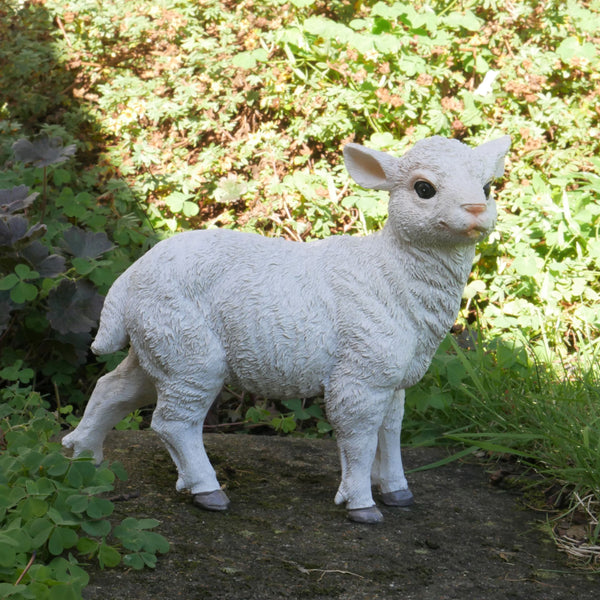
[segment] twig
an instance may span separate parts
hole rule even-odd
[[[55,395],[55,399],[57,411],[57,414],[60,415],[61,407],[61,403],[60,394],[57,383],[54,381],[52,381]]]
[[[364,576],[348,571],[332,569],[308,569],[297,563],[293,561],[283,560],[283,562],[291,565],[298,569],[302,574],[308,574],[316,572],[321,574],[319,578],[319,582],[326,574],[332,574],[334,573],[354,576],[359,578],[364,579]]]
[[[265,422],[254,423],[250,421],[237,421],[239,422],[226,423],[208,424],[204,424],[203,429],[206,430],[213,430],[234,428],[243,427],[246,429],[250,429],[257,428],[265,426]]]
[[[301,237],[295,232],[291,230],[288,226],[284,225],[278,215],[269,215],[268,218],[274,222],[290,235],[291,238],[296,241],[301,242],[303,241]]]
[[[25,575],[29,569],[30,569],[34,562],[36,557],[36,551],[34,551],[28,563],[17,580],[14,585],[16,586],[19,585]]]
[[[111,502],[126,501],[140,497],[140,491],[136,491],[131,493],[126,494],[122,494],[111,497],[108,500]]]
[[[59,16],[56,16],[55,20],[64,37],[66,42],[70,49],[71,47],[72,49],[72,45],[70,40],[67,34],[63,24]]]

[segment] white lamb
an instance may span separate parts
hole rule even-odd
[[[361,187],[390,191],[389,217],[382,231],[365,237],[338,236],[305,244],[222,229],[182,233],[156,245],[118,278],[107,295],[93,351],[97,354],[111,353],[130,344],[129,355],[115,370],[99,379],[79,426],[62,441],[77,454],[91,450],[97,462],[102,460],[102,445],[107,432],[132,410],[156,401],[152,425],[166,445],[178,469],[177,490],[190,489],[196,504],[209,510],[225,510],[229,503],[205,452],[202,436],[204,416],[224,384],[232,384],[264,397],[283,398],[324,396],[328,419],[335,430],[343,476],[334,502],[346,502],[350,520],[376,523],[384,518],[374,503],[371,484],[379,487],[384,504],[403,507],[413,502],[401,462],[400,438],[405,389],[422,379],[439,344],[454,323],[473,260],[475,244],[490,232],[496,221],[496,205],[489,191],[492,179],[501,175],[511,139],[506,136],[471,149],[458,141],[435,137],[420,141],[400,159],[353,143],[344,147],[344,159],[349,173]]]

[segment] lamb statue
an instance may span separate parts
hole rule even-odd
[[[376,523],[384,518],[373,500],[372,485],[378,487],[384,505],[404,507],[413,501],[402,467],[400,441],[405,389],[422,379],[438,346],[455,321],[475,253],[475,245],[495,227],[496,210],[490,187],[492,179],[502,176],[511,138],[505,136],[472,148],[456,140],[436,136],[419,141],[401,159],[351,142],[343,148],[346,169],[361,187],[390,192],[388,220],[381,231],[364,237],[340,236],[304,243],[227,230],[206,230],[181,233],[157,244],[119,277],[107,294],[92,352],[101,356],[129,346],[129,354],[115,370],[99,378],[79,426],[62,441],[78,455],[90,450],[97,462],[102,461],[105,434],[132,410],[156,403],[151,425],[168,449],[178,469],[177,490],[190,490],[196,505],[209,510],[226,510],[230,501],[220,486],[202,443],[204,417],[224,384],[231,384],[263,397],[285,399],[324,396],[327,418],[335,432],[341,463],[341,481],[334,502],[345,503],[350,521]]]

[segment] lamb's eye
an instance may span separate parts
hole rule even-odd
[[[419,197],[425,199],[430,199],[436,194],[436,190],[433,185],[426,181],[422,180],[417,180],[414,185],[414,189]]]
[[[483,190],[486,198],[489,198],[490,193],[491,189],[491,182],[487,182],[483,187]]]

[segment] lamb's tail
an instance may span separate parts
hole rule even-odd
[[[129,278],[126,272],[118,278],[110,289],[105,300],[100,319],[99,329],[91,348],[95,355],[101,355],[115,352],[126,346],[129,340],[129,336],[125,324],[125,310],[128,300],[128,296]]]

